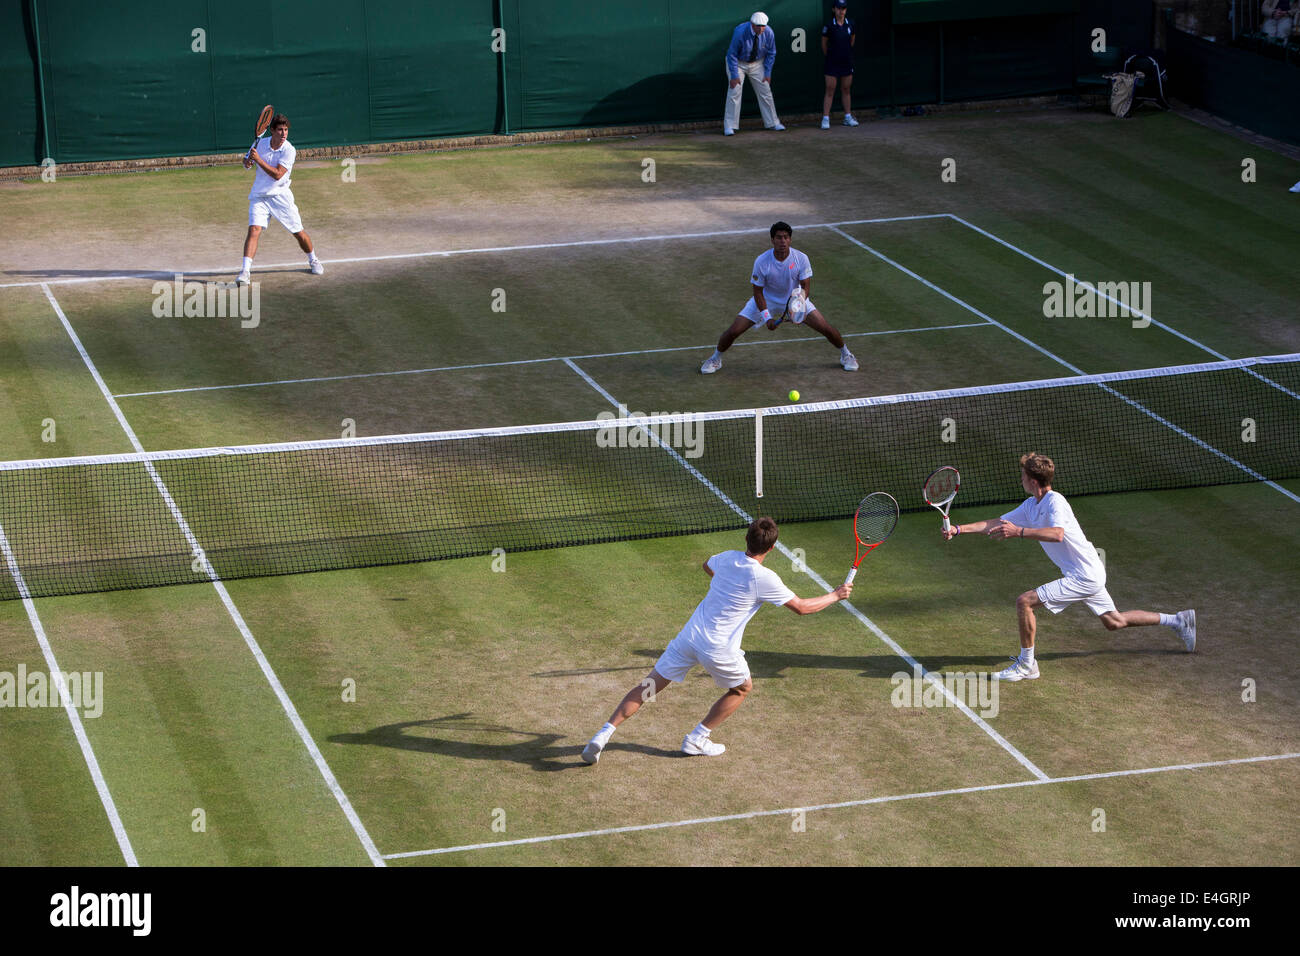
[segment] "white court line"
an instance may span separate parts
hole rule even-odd
[[[911,270],[838,228],[832,229],[852,243],[916,280],[959,306],[993,325],[1057,363],[1079,375],[1087,375],[1082,370],[943,289]],[[1300,497],[1255,471],[1246,465],[1167,420],[1138,402],[1123,395],[1104,383],[1100,388],[1118,398],[1206,450],[1239,469],[1255,480],[1260,481],[1299,504]]]
[[[1079,375],[1087,374],[1081,369],[1067,362],[991,317],[911,270],[838,228],[832,227],[833,231],[857,246],[924,285],[933,291],[988,323],[996,326],[1042,354]]]
[[[331,792],[340,806],[369,857],[376,867],[385,865],[382,857],[316,745],[300,716],[226,589],[152,463],[145,460],[144,465],[172,515],[195,553],[202,556],[203,567],[232,620],[241,634],[285,712]],[[48,287],[44,287],[45,294],[90,373],[137,453],[144,453],[142,446],[63,311]]]
[[[864,614],[848,602],[837,602],[865,626],[927,681],[937,688],[950,705],[960,710],[1018,762],[1038,779],[1047,779],[1047,775],[963,702],[939,679],[926,669]],[[748,524],[755,519],[738,505],[711,481],[683,458],[675,449],[661,441],[653,431],[637,425],[655,444],[667,452]],[[620,407],[618,401],[605,389],[572,361],[566,360],[567,364],[593,388],[615,407]],[[828,582],[806,564],[806,560],[803,564],[805,573],[826,592],[835,590]],[[785,545],[778,541],[776,548],[794,563],[796,557]]]
[[[115,393],[114,398],[141,397],[192,392],[223,390],[409,375],[557,362],[595,358],[623,357],[682,351],[701,351],[714,347],[715,342],[704,345],[699,345],[540,358],[369,373],[360,373],[236,384],[179,388],[131,393]],[[948,325],[841,334],[844,338],[888,335],[981,327],[992,324],[987,322]],[[820,335],[796,338],[774,339],[736,343],[737,347],[777,345],[824,340]]]
[[[1153,325],[1222,360],[1230,358],[1140,310],[1121,302],[1117,299],[1100,291],[1094,283],[1083,283],[1103,298],[1117,305],[1121,305],[1132,314],[1147,320]],[[988,238],[1050,271],[1064,278],[1068,278],[1069,274],[1003,239],[955,215],[947,214],[948,218]],[[1294,398],[1300,400],[1300,395],[1251,369],[1244,369],[1247,373]]]
[[[695,233],[668,234],[559,242],[417,252],[413,253],[327,259],[320,260],[328,264],[358,263],[425,258],[442,258],[466,255],[543,250],[642,242],[663,241],[767,233],[771,227],[760,227]],[[233,274],[238,270],[231,268],[210,268],[190,270],[146,270],[129,273],[64,279],[32,280],[10,283],[0,283],[0,289],[69,284],[146,279],[167,280],[179,275],[195,276]],[[826,228],[832,226],[869,224],[948,218],[950,214],[936,213],[919,215],[852,220],[835,223],[820,223],[801,225],[799,229]],[[258,271],[297,267],[307,271],[302,261],[262,264]]]
[[[127,866],[138,867],[138,861],[85,730],[80,716],[69,695],[63,673],[59,667],[18,563],[2,526],[0,526],[0,548],[16,585],[31,625],[39,644],[52,680],[57,686],[53,692],[61,695],[64,708],[70,719],[74,733]],[[19,688],[19,693],[24,693],[26,688]]]
[[[1282,754],[1078,775],[893,795],[809,806],[757,811],[639,825],[634,825],[510,840],[386,854],[385,859],[399,859],[534,844],[635,832],[659,830],[707,824],[740,821],[765,817],[860,807],[880,804],[1067,783],[1073,783],[1181,771],[1188,771],[1232,765],[1296,759],[1300,753]]]

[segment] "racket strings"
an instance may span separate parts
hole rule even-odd
[[[898,506],[892,497],[880,492],[870,495],[862,501],[855,516],[854,526],[857,537],[865,543],[878,543],[887,538],[893,531],[899,516]]]
[[[928,479],[924,488],[923,493],[928,503],[935,505],[942,504],[954,497],[959,487],[959,475],[953,468],[944,468],[937,472]]]
[[[806,310],[806,296],[802,287],[796,287],[789,299],[787,306],[788,310],[792,316],[802,315]]]
[[[957,488],[955,481],[947,478],[930,482],[923,491],[927,501],[933,504],[941,503],[956,494]]]

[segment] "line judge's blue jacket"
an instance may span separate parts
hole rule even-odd
[[[739,62],[749,62],[761,58],[764,62],[764,76],[771,76],[776,55],[775,38],[770,25],[759,36],[755,36],[750,22],[746,21],[735,28],[726,56],[726,62],[729,79],[740,79]]]

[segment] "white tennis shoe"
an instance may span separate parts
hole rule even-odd
[[[597,763],[604,748],[606,741],[599,740],[599,734],[586,745],[581,754],[582,760],[589,765],[593,765]]]
[[[722,366],[722,360],[711,355],[701,366],[700,371],[703,374],[712,374],[718,371]]]
[[[855,127],[861,124],[850,114],[845,114],[843,121],[843,125],[847,127]]]
[[[1185,645],[1188,652],[1194,652],[1196,644],[1196,617],[1194,608],[1177,612],[1174,629]]]
[[[251,277],[249,271],[244,270],[239,273],[236,279],[236,283],[239,285],[248,285],[251,281]]]
[[[995,680],[1013,682],[1024,680],[1033,680],[1040,678],[1040,674],[1036,659],[1032,664],[1027,664],[1017,656],[1010,666],[995,675]]]
[[[820,128],[823,130],[829,130],[830,126],[830,120],[829,116],[825,115],[821,118]]]
[[[786,130],[786,127],[779,122],[767,129],[778,132]]]
[[[324,271],[323,264],[318,258],[309,259],[310,270],[313,275],[321,275]]]
[[[844,347],[841,352],[840,363],[845,371],[855,371],[859,369],[859,365],[855,356]]]
[[[682,752],[688,755],[718,756],[726,751],[725,745],[714,743],[706,737],[694,737],[689,734],[683,739]]]

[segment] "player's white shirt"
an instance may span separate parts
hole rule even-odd
[[[1062,527],[1065,535],[1061,542],[1040,542],[1047,555],[1066,577],[1103,587],[1106,582],[1106,571],[1095,548],[1086,537],[1067,500],[1059,493],[1051,490],[1039,501],[1031,497],[1014,510],[1001,517],[1021,527],[1032,528]]]
[[[752,284],[762,287],[769,309],[783,308],[792,291],[800,281],[812,277],[813,271],[808,256],[791,247],[785,261],[778,261],[775,257],[774,250],[770,249],[759,255],[754,263],[751,279]]]
[[[284,165],[286,174],[278,180],[273,179],[259,165],[248,197],[252,199],[283,194],[290,191],[291,172],[296,156],[296,150],[287,139],[278,150],[271,150],[270,145],[270,137],[264,137],[258,141],[256,148],[263,161],[273,169]]]
[[[745,625],[765,602],[780,606],[796,596],[781,580],[777,574],[741,551],[735,550],[713,555],[707,563],[713,574],[708,592],[678,636],[710,657],[731,657],[739,653]]]

